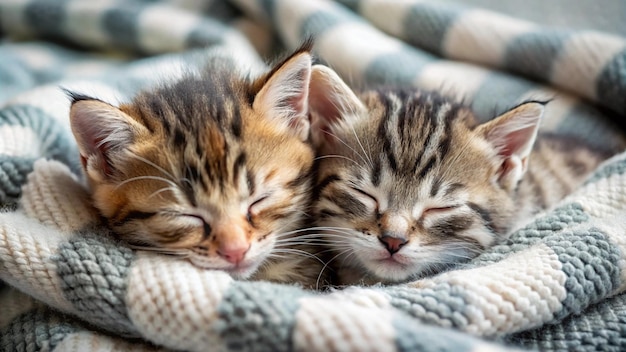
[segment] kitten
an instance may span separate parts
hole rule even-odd
[[[319,166],[316,190],[316,216],[324,232],[324,240],[333,250],[341,284],[395,283],[432,275],[457,263],[468,261],[499,241],[534,214],[553,205],[578,186],[608,155],[562,137],[537,134],[545,103],[528,101],[483,124],[477,124],[470,110],[435,94],[417,90],[393,89],[369,90],[356,94],[329,68],[315,65],[312,72],[310,107],[312,133],[319,151]]]
[[[198,267],[227,271],[235,277],[301,283],[310,287],[317,279],[320,268],[309,254],[303,252],[295,230],[301,228],[310,203],[314,151],[308,142],[309,126],[307,115],[308,88],[312,66],[309,48],[305,45],[260,78],[252,79],[236,69],[231,60],[221,57],[210,58],[202,74],[190,74],[176,82],[137,94],[131,102],[117,107],[94,98],[70,93],[72,100],[70,115],[71,127],[77,143],[95,206],[119,237],[135,248],[188,257]]]

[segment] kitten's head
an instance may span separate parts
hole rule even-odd
[[[211,60],[205,73],[186,77],[177,83],[139,94],[129,103],[116,107],[99,100],[74,94],[70,115],[72,130],[77,141],[95,205],[121,239],[137,247],[187,256],[199,267],[225,270],[239,277],[249,277],[271,253],[281,235],[299,226],[310,201],[310,172],[313,162],[313,151],[307,141],[309,129],[307,114],[308,87],[311,70],[311,57],[306,49],[301,49],[259,79],[243,78],[228,61],[216,58]]]
[[[310,106],[313,134],[320,158],[316,195],[316,214],[321,226],[326,226],[326,240],[342,258],[337,261],[349,261],[382,282],[397,282],[437,272],[452,264],[468,260],[492,244],[509,229],[511,218],[516,210],[514,199],[516,187],[528,165],[528,157],[536,136],[539,122],[543,112],[543,103],[525,103],[486,123],[478,125],[469,109],[448,101],[435,94],[411,90],[389,90],[367,91],[357,97],[334,72],[324,66],[313,66]]]

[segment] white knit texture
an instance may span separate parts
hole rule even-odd
[[[296,322],[293,340],[296,350],[335,351],[352,351],[356,352],[375,351],[391,351],[395,348],[394,339],[394,330],[391,325],[392,311],[376,308],[366,308],[348,301],[341,301],[326,297],[311,297],[299,300],[301,308],[296,314]]]
[[[563,85],[580,94],[593,98],[598,96],[595,83],[597,78],[605,67],[609,60],[613,59],[616,54],[626,49],[626,43],[623,38],[617,37],[610,37],[605,34],[589,33],[573,36],[569,41],[564,44],[564,48],[560,52],[559,58],[553,64],[552,78],[555,83]],[[574,56],[578,60],[571,60]]]
[[[37,139],[35,133],[29,128],[21,126],[3,125],[0,128],[0,154],[9,156],[26,157],[36,157],[40,152],[40,144]]]
[[[134,343],[123,339],[91,332],[84,332],[74,333],[65,338],[54,349],[55,352],[115,352],[122,351],[145,352],[167,351],[166,349],[141,343]]]
[[[0,213],[0,278],[9,284],[58,309],[72,311],[72,305],[63,297],[60,280],[56,272],[56,267],[51,258],[60,243],[66,239],[66,234],[62,233],[20,213]]]
[[[464,330],[470,333],[483,336],[494,336],[517,331],[544,323],[552,318],[554,312],[559,310],[567,292],[564,287],[566,276],[556,255],[549,247],[537,245],[526,250],[512,255],[495,264],[473,269],[451,271],[432,278],[415,282],[412,286],[422,288],[430,288],[442,283],[463,287],[467,294],[469,324]],[[440,321],[438,325],[447,326],[446,321]],[[434,320],[439,318],[433,315]]]
[[[444,52],[451,58],[476,62],[493,66],[498,66],[503,60],[503,56],[506,50],[506,43],[510,42],[512,38],[535,29],[534,25],[528,22],[482,10],[471,10],[466,13],[457,21],[452,26],[449,30],[444,40]],[[484,39],[489,37],[489,41]]]
[[[127,295],[128,315],[142,335],[159,344],[171,348],[195,351],[203,351],[216,348],[223,345],[212,330],[212,324],[217,318],[217,307],[233,279],[227,273],[198,269],[187,261],[161,256],[151,253],[139,252],[137,260],[131,269]]]
[[[23,194],[21,200],[22,208],[27,215],[51,228],[57,229],[68,234],[83,227],[88,224],[97,221],[98,217],[97,211],[92,207],[89,193],[67,166],[59,162],[41,159],[34,163],[34,171],[28,177],[28,182],[23,188]]]

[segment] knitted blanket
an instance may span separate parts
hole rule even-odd
[[[353,85],[394,84],[434,89],[469,103],[480,118],[486,119],[526,98],[551,98],[542,129],[581,137],[593,144],[621,151],[626,145],[624,133],[618,129],[626,114],[626,46],[623,2],[603,2],[602,12],[572,0],[558,12],[561,26],[576,17],[570,28],[554,25],[539,15],[535,21],[445,1],[315,0],[152,1],[4,0],[0,2],[0,323],[0,348],[5,351],[117,351],[122,350],[255,351],[452,351],[536,349],[545,350],[626,350],[626,154],[619,154],[599,167],[583,186],[552,209],[535,217],[504,242],[469,263],[439,275],[402,285],[347,288],[318,293],[290,285],[235,280],[223,272],[198,269],[184,260],[129,249],[101,225],[84,183],[68,121],[69,102],[60,86],[114,102],[128,100],[137,90],[201,64],[201,57],[209,51],[228,53],[249,66],[262,68],[262,60],[298,46],[305,37],[315,37],[315,54]],[[606,21],[584,22],[585,16],[606,13]],[[541,1],[515,3],[542,12]]]

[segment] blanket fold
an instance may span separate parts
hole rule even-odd
[[[452,351],[537,349],[542,350],[626,350],[626,161],[624,132],[615,127],[624,124],[626,88],[626,39],[615,34],[580,29],[552,28],[523,19],[449,2],[360,0],[318,1],[274,0],[86,2],[75,0],[9,0],[0,3],[0,179],[0,348],[5,351],[72,350],[110,351],[123,350],[158,351],[252,350],[269,351]],[[77,149],[69,129],[67,89],[81,92],[115,103],[126,101],[137,91],[202,66],[205,55],[230,55],[255,72],[265,67],[260,57],[280,55],[280,48],[293,49],[311,35],[315,40],[315,54],[354,86],[392,84],[439,90],[453,99],[464,99],[483,121],[504,109],[527,99],[551,99],[542,130],[580,137],[597,147],[617,151],[617,155],[600,166],[586,182],[554,208],[539,215],[505,241],[455,270],[401,285],[346,288],[319,293],[291,285],[235,280],[223,272],[198,269],[185,260],[133,250],[116,240],[92,206],[81,173]]]

